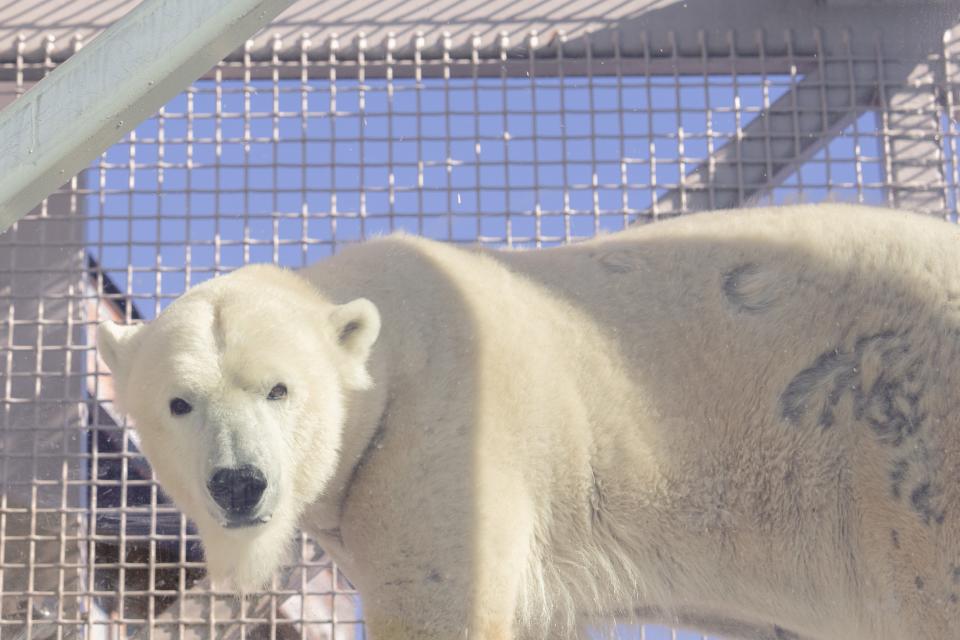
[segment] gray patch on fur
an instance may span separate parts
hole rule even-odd
[[[411,579],[397,579],[383,582],[384,585],[389,586],[403,586],[412,585],[414,581]]]
[[[917,382],[920,360],[915,358],[905,366],[903,361],[908,357],[910,348],[904,337],[891,330],[858,339],[853,350],[847,351],[835,348],[822,354],[808,367],[797,374],[789,383],[780,398],[780,410],[782,418],[791,424],[799,424],[810,412],[815,412],[817,424],[824,429],[832,427],[836,420],[837,407],[843,397],[852,393],[855,419],[867,423],[882,442],[892,446],[900,446],[905,438],[914,434],[926,418],[920,407],[922,391]],[[862,373],[862,364],[867,351],[876,352],[882,365],[875,379],[866,389]]]
[[[852,398],[853,421],[868,425],[880,443],[897,449],[901,452],[888,473],[891,495],[895,500],[908,499],[910,505],[926,526],[943,524],[946,513],[936,504],[941,492],[935,482],[937,469],[936,454],[925,445],[921,430],[927,419],[922,403],[924,389],[921,379],[922,357],[911,355],[911,347],[906,334],[889,330],[858,338],[852,349],[847,350],[837,347],[819,355],[810,366],[799,372],[788,384],[780,398],[780,415],[788,424],[799,425],[805,422],[813,422],[824,430],[835,426],[839,405],[844,397]],[[868,358],[872,365],[871,379],[865,378],[864,365]],[[899,539],[893,536],[894,547],[899,549]]]
[[[921,517],[924,523],[928,525],[932,523],[943,524],[945,517],[945,512],[936,508],[933,502],[936,492],[934,486],[929,482],[924,482],[916,486],[911,494],[911,503],[914,509]]]
[[[800,636],[796,634],[786,630],[779,626],[774,626],[774,633],[776,640],[800,640]]]
[[[759,265],[752,263],[747,263],[734,268],[723,275],[722,282],[723,292],[730,303],[740,311],[755,314],[762,313],[772,306],[778,299],[782,292],[777,280],[764,273]]]
[[[899,533],[897,529],[892,529],[890,533],[891,533],[891,541],[894,549],[900,549],[901,544],[900,543]]]
[[[902,459],[896,461],[893,468],[889,474],[891,482],[891,494],[896,499],[900,499],[902,492],[902,486],[909,469],[909,461]]]
[[[915,360],[907,368],[903,375],[891,378],[885,368],[868,392],[856,394],[855,417],[868,423],[881,441],[892,446],[900,446],[906,438],[915,434],[927,417],[920,407],[922,389],[916,383],[919,360]],[[906,357],[908,348],[906,344],[884,353],[884,365],[890,360]]]
[[[622,274],[634,272],[640,268],[645,262],[645,256],[642,250],[629,248],[616,248],[601,252],[590,252],[589,257],[595,259],[606,272],[613,274]]]
[[[801,371],[790,381],[780,398],[781,417],[791,424],[799,424],[810,411],[818,393],[826,391],[826,397],[817,411],[817,423],[824,428],[832,426],[834,419],[833,410],[839,400],[838,391],[842,392],[843,386],[848,386],[849,380],[856,372],[856,363],[851,354],[843,353],[838,348],[819,355],[812,365]]]

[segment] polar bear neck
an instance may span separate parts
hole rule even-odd
[[[322,544],[329,552],[337,544],[343,507],[354,481],[364,468],[364,464],[377,450],[377,444],[387,428],[390,410],[389,398],[404,394],[409,387],[422,386],[426,370],[436,363],[438,352],[449,348],[449,341],[442,337],[454,328],[444,325],[442,314],[427,308],[413,309],[408,294],[392,285],[389,276],[372,278],[371,274],[381,273],[385,262],[427,288],[431,288],[431,272],[435,271],[406,239],[391,237],[350,248],[328,259],[298,271],[329,303],[342,304],[361,297],[370,299],[377,305],[383,320],[380,335],[371,352],[367,367],[374,384],[370,389],[346,392],[346,416],[338,465],[324,492],[304,513],[300,523],[304,529],[322,537]],[[432,298],[439,302],[444,297],[437,292]]]
[[[325,531],[337,538],[343,503],[349,495],[354,478],[375,445],[377,435],[381,430],[387,408],[388,380],[385,374],[387,357],[384,348],[374,348],[368,366],[374,384],[370,389],[357,391],[345,391],[346,415],[337,466],[322,492],[312,504],[305,506],[301,527],[308,531]]]

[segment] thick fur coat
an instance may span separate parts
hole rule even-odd
[[[400,235],[370,241],[297,273],[268,266],[247,267],[194,288],[145,327],[101,326],[100,348],[162,485],[200,528],[213,578],[255,588],[285,560],[285,543],[298,525],[314,535],[360,589],[372,640],[581,638],[585,627],[638,617],[755,639],[856,640],[960,637],[960,421],[955,412],[960,385],[960,228],[916,215],[839,204],[703,214],[666,221],[562,248],[487,253]],[[211,472],[241,464],[262,469],[266,487],[250,526],[228,528],[208,485]]]

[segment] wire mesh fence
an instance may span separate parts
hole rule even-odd
[[[96,355],[92,329],[101,319],[147,320],[191,286],[251,261],[298,267],[330,255],[343,245],[397,229],[451,242],[520,247],[549,247],[695,210],[755,203],[835,200],[901,206],[956,220],[958,187],[955,59],[948,41],[937,55],[908,66],[878,43],[866,54],[847,38],[796,48],[789,37],[761,33],[747,52],[732,44],[726,56],[694,46],[652,49],[641,42],[610,39],[607,47],[567,51],[563,37],[455,50],[446,40],[396,55],[390,42],[369,51],[361,41],[345,56],[336,40],[264,52],[248,49],[221,63],[0,239],[0,352],[2,425],[0,521],[0,634],[4,638],[363,638],[362,605],[345,577],[307,537],[300,536],[296,562],[265,591],[242,602],[208,585],[197,534],[163,494],[137,450],[136,434],[112,406],[112,381]],[[45,53],[0,66],[0,101],[13,98],[57,64],[51,44]],[[623,626],[620,637],[652,640],[701,637],[657,627]]]

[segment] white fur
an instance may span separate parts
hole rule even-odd
[[[298,525],[315,535],[360,589],[373,640],[464,638],[490,640],[575,637],[585,625],[638,616],[751,638],[790,639],[948,638],[960,627],[960,490],[960,426],[955,418],[960,347],[960,233],[946,223],[895,212],[829,204],[684,217],[559,249],[485,253],[398,235],[357,246],[297,274],[266,266],[249,267],[196,287],[143,329],[100,328],[100,347],[162,484],[201,530],[213,577],[248,589],[260,585],[284,560],[285,543]],[[267,474],[271,522],[239,532],[222,528],[204,481],[214,466],[257,463]],[[171,397],[188,398],[195,411],[177,419],[167,408]],[[263,399],[277,381],[290,387],[282,402]]]

